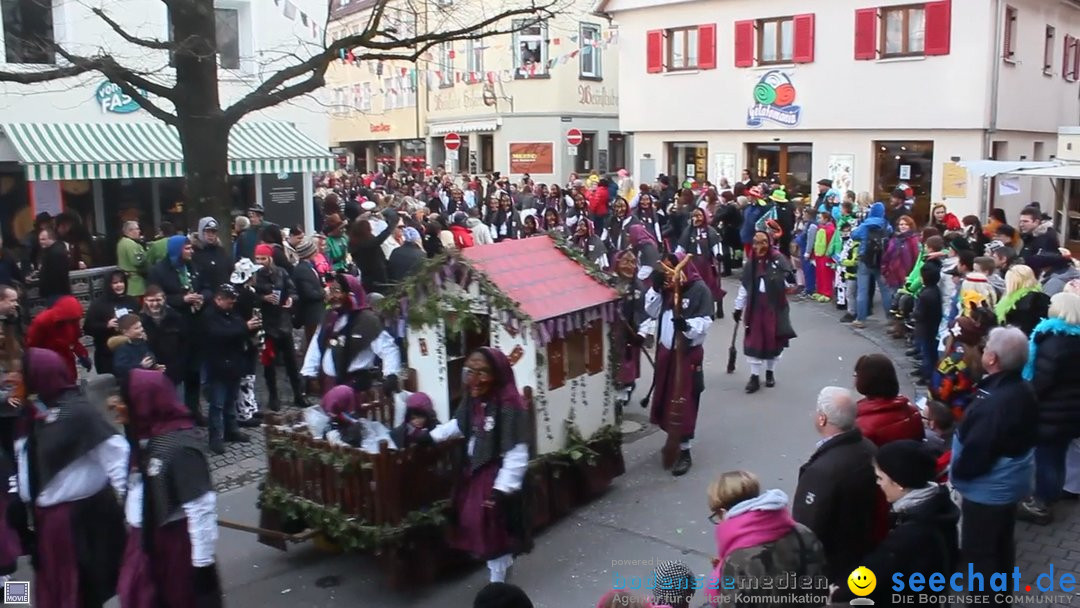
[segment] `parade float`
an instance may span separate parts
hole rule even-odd
[[[429,394],[441,422],[449,419],[462,397],[464,358],[477,347],[490,346],[508,355],[531,414],[530,464],[524,489],[533,530],[540,530],[605,490],[624,470],[620,434],[614,418],[616,351],[612,344],[619,296],[609,277],[559,239],[536,237],[450,252],[427,261],[421,270],[379,304],[385,317],[403,335],[409,371],[405,389]],[[460,441],[396,450],[382,442],[377,450],[362,450],[317,439],[295,415],[293,419],[273,418],[265,426],[269,470],[260,495],[261,541],[283,549],[289,541],[317,536],[337,548],[377,553],[393,587],[431,581],[455,555],[448,555],[441,540],[453,519],[448,507],[463,446]],[[360,415],[393,426],[395,406],[374,389],[363,400]]]

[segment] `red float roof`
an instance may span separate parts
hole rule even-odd
[[[559,250],[552,239],[544,237],[532,237],[464,249],[462,255],[509,297],[517,302],[523,312],[536,321],[549,319],[596,306],[618,299],[616,290],[593,279],[584,268]]]

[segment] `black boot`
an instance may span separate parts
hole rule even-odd
[[[775,384],[775,379],[773,371],[766,371],[766,375],[765,386],[768,387],[774,387],[776,383]]]
[[[716,310],[715,319],[724,319],[724,315],[723,300],[717,300],[716,305]]]
[[[241,443],[247,443],[251,442],[250,437],[238,429],[231,431],[227,431],[224,435],[224,440],[228,442]]]
[[[749,380],[745,388],[746,393],[750,394],[759,391],[761,386],[760,380],[758,375],[752,375]]]
[[[672,469],[672,475],[677,477],[686,474],[690,469],[692,465],[692,461],[689,449],[682,449],[680,454]]]
[[[223,439],[220,437],[211,437],[209,440],[209,448],[211,452],[217,455],[223,455],[226,450]]]

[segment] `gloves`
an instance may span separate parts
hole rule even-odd
[[[658,293],[663,291],[667,279],[667,275],[662,269],[656,268],[651,275],[651,280],[652,288]]]
[[[400,385],[398,377],[396,374],[389,374],[384,379],[382,384],[383,392],[387,397],[391,397],[396,393],[400,391]]]
[[[738,309],[733,312],[732,317],[736,324],[740,323],[742,319],[743,311],[740,309]]]
[[[78,362],[85,370],[89,372],[92,367],[92,363],[89,357],[85,355],[78,357]]]
[[[216,565],[193,568],[193,586],[196,608],[221,608],[223,604],[222,593]]]
[[[689,331],[689,325],[686,319],[681,317],[679,318],[674,318],[673,323],[676,330],[683,332]]]

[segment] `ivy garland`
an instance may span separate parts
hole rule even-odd
[[[539,413],[544,424],[545,436],[549,442],[553,442],[554,439],[546,394],[546,374],[538,373],[536,385],[533,396],[534,409]],[[545,358],[542,352],[537,351],[537,360],[538,368],[541,369],[545,366]]]
[[[575,247],[562,235],[557,235],[552,237],[555,247],[561,252],[584,268],[587,274],[592,278],[600,283],[614,288],[616,284],[616,278],[611,274],[601,269],[598,265],[591,261],[579,250]]]
[[[298,461],[317,461],[325,465],[332,465],[337,472],[342,473],[354,472],[359,469],[373,469],[372,463],[359,460],[346,453],[341,453],[337,451],[312,447],[296,443],[288,439],[280,437],[273,437],[268,440],[268,450],[272,456],[287,460]]]

